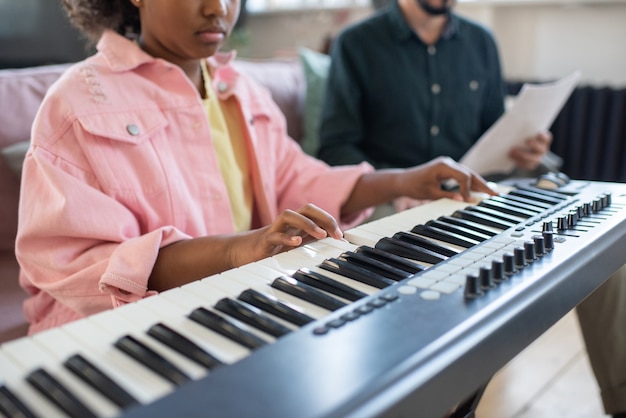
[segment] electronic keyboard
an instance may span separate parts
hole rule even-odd
[[[55,417],[125,416],[130,417],[361,417],[384,416],[438,417],[486,383],[494,373],[597,288],[626,261],[626,185],[575,180],[556,190],[539,189],[528,179],[507,186],[499,196],[481,198],[473,203],[442,199],[345,231],[345,240],[326,239],[102,313],[0,346],[0,415]]]

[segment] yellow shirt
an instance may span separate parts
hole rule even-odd
[[[227,188],[230,200],[233,215],[235,231],[245,231],[251,229],[252,209],[252,190],[244,132],[241,125],[241,117],[235,102],[232,98],[225,101],[220,101],[213,90],[212,81],[204,60],[202,60],[202,70],[207,98],[203,99],[203,103],[209,117],[214,148],[218,157],[221,173]]]

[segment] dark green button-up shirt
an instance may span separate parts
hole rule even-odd
[[[426,162],[437,156],[446,155],[458,160],[472,145],[504,112],[504,87],[497,48],[492,36],[486,29],[452,13],[444,34],[435,45],[430,46],[421,41],[406,22],[398,5],[394,4],[383,11],[343,31],[334,42],[331,53],[332,59],[320,124],[320,158],[333,165],[352,164],[366,160],[377,168],[396,167],[408,167]]]

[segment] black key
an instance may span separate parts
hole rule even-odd
[[[337,310],[347,305],[347,304],[315,288],[290,277],[283,276],[275,279],[271,285],[272,287],[311,303],[326,309],[333,311]]]
[[[448,223],[442,220],[431,220],[426,223],[426,225],[434,227],[450,232],[458,234],[476,241],[482,242],[492,237],[489,235],[480,233],[461,226]]]
[[[426,267],[404,258],[377,248],[374,248],[366,246],[362,246],[355,249],[355,253],[362,254],[373,259],[376,259],[385,263],[393,266],[401,270],[403,270],[411,274],[416,274],[426,269]]]
[[[191,380],[186,374],[168,360],[132,336],[127,335],[118,339],[114,344],[117,348],[175,385],[181,385]]]
[[[33,412],[16,396],[5,386],[0,386],[0,413],[10,418],[36,418]]]
[[[482,234],[487,235],[491,237],[498,235],[500,232],[493,231],[489,229],[486,229],[484,224],[479,223],[469,220],[461,218],[450,216],[442,216],[437,219],[448,224],[455,225],[475,231]]]
[[[520,217],[527,219],[533,217],[538,213],[532,211],[512,206],[512,205],[496,201],[497,200],[485,200],[481,202],[480,201],[479,206],[487,207],[487,208],[498,211],[515,216]]]
[[[484,214],[461,209],[456,211],[451,216],[454,217],[471,221],[484,225],[505,230],[517,224],[518,223],[514,223],[506,222]]]
[[[311,271],[307,268],[302,268],[293,274],[294,278],[301,282],[348,300],[355,301],[368,296],[367,294],[338,281],[316,272]]]
[[[394,234],[392,237],[409,243],[446,257],[451,257],[459,253],[458,251],[441,245],[433,241],[417,235],[407,232],[402,231]]]
[[[431,264],[436,264],[447,259],[448,257],[443,256],[426,249],[395,238],[385,237],[376,243],[375,248],[392,253],[398,256]]]
[[[246,304],[242,302],[228,298],[223,298],[215,305],[215,309],[220,311],[277,338],[285,335],[291,332],[291,329],[273,319],[265,314],[259,309],[251,305]]]
[[[271,295],[267,295],[253,289],[249,289],[242,292],[238,297],[238,299],[298,326],[303,326],[316,320],[314,318],[296,309],[291,306],[280,301]]]
[[[223,364],[222,362],[206,351],[195,343],[166,325],[161,323],[157,323],[149,328],[147,332],[150,336],[209,370],[214,368]]]
[[[561,203],[561,199],[557,199],[532,190],[517,189],[510,192],[509,191],[509,195],[522,197],[531,200],[549,204],[554,205]]]
[[[509,194],[501,195],[494,197],[501,201],[505,203],[512,203],[522,207],[535,208],[538,212],[542,212],[553,207],[554,205],[547,203],[534,200],[519,196]]]
[[[67,359],[64,363],[65,367],[90,386],[118,406],[123,409],[130,407],[139,403],[136,399],[92,363],[81,355],[77,354]]]
[[[219,315],[207,309],[201,307],[196,309],[189,314],[189,318],[214,331],[250,349],[257,349],[267,344],[267,342],[261,338],[241,328],[233,321]]]
[[[486,200],[486,201],[499,203],[500,204],[509,206],[515,208],[521,209],[537,214],[542,212],[551,207],[550,205],[545,205],[537,204],[538,202],[531,201],[524,199],[506,195],[500,195],[498,196],[493,196]]]
[[[510,223],[517,224],[523,222],[526,218],[522,218],[504,214],[501,212],[484,207],[478,206],[467,206],[466,210],[474,212],[478,212]]]
[[[30,373],[25,379],[45,397],[57,406],[71,417],[84,418],[96,417],[97,415],[88,408],[55,378],[43,369],[37,369]]]
[[[411,274],[376,259],[370,258],[363,254],[359,254],[349,251],[341,254],[338,258],[375,272],[383,276],[396,281],[400,281],[412,275]]]
[[[478,244],[480,241],[473,240],[455,233],[431,226],[423,225],[417,225],[412,228],[411,232],[451,244],[466,248],[470,248]]]
[[[556,190],[549,190],[536,187],[532,186],[520,186],[517,190],[529,191],[527,192],[536,193],[553,199],[556,201],[563,201],[568,199],[570,195],[567,193]]]
[[[325,270],[333,272],[371,286],[382,289],[395,283],[395,281],[346,262],[335,258],[329,258],[321,263],[319,267]]]

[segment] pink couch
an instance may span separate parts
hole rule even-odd
[[[0,150],[4,158],[0,159],[0,343],[25,335],[27,327],[22,314],[22,305],[25,295],[18,283],[18,274],[19,270],[14,254],[14,245],[17,223],[17,211],[19,195],[19,172],[24,151],[27,146],[30,135],[30,128],[40,102],[48,88],[66,69],[68,65],[55,65],[13,70],[0,70]],[[302,139],[304,127],[304,97],[306,93],[306,83],[302,65],[296,57],[292,59],[248,61],[239,60],[235,63],[239,69],[267,87],[275,100],[286,116],[290,135],[298,141]]]

